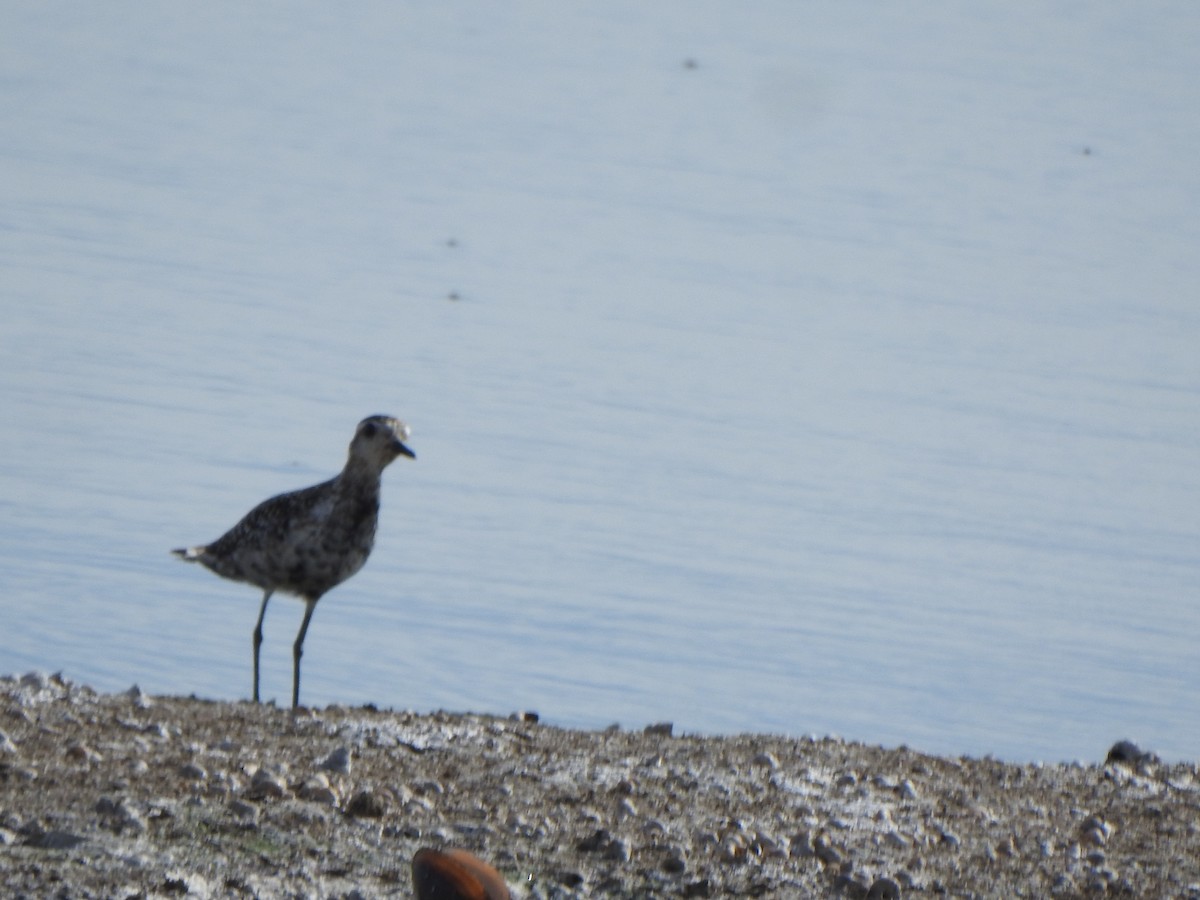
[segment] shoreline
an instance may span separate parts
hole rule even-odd
[[[514,718],[440,712],[425,714],[333,706],[293,712],[251,703],[148,696],[137,689],[105,695],[56,675],[0,677],[0,884],[8,896],[138,896],[374,898],[411,896],[409,862],[420,847],[464,848],[498,868],[517,897],[867,896],[872,887],[901,895],[998,896],[1167,896],[1200,899],[1200,770],[1192,763],[1168,764],[1135,752],[1106,764],[1017,764],[878,747],[832,738],[674,735],[667,724],[636,730],[577,731]]]

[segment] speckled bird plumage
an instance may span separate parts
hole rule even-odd
[[[299,663],[304,636],[316,602],[331,589],[361,570],[373,548],[379,509],[382,470],[400,455],[416,458],[404,442],[411,432],[403,422],[387,416],[370,416],[358,424],[343,472],[324,483],[273,497],[257,505],[230,530],[212,543],[173,551],[184,560],[198,562],[224,578],[252,584],[265,591],[254,636],[254,699],[258,700],[258,650],[262,640],[262,620],[270,597],[275,590],[295,595],[306,602],[305,617],[294,646],[293,706],[298,705]]]

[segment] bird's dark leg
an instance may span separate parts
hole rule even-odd
[[[295,710],[298,706],[300,676],[300,664],[304,639],[312,616],[319,598],[305,598],[306,610],[293,647],[294,669],[292,706]]]
[[[260,649],[263,639],[262,626],[268,602],[273,592],[269,589],[264,592],[256,625],[253,634],[253,702],[259,703],[259,665]]]

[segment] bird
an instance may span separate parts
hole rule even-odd
[[[253,636],[253,702],[259,702],[259,662],[263,621],[270,597],[277,591],[297,597],[305,603],[304,616],[293,646],[293,674],[292,709],[299,708],[300,664],[305,636],[317,603],[323,595],[358,572],[364,566],[373,547],[378,519],[382,471],[401,455],[415,460],[416,454],[406,445],[411,429],[398,418],[374,414],[362,420],[356,428],[343,471],[330,480],[302,489],[277,495],[258,504],[222,536],[210,543],[170,551],[184,561],[199,563],[223,578],[253,585],[264,592]]]

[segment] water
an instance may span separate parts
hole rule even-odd
[[[1192,8],[1027,10],[991,3],[889,11],[861,4],[761,4],[734,17],[723,4],[432,6],[146,8],[139,4],[9,8],[0,56],[0,229],[5,315],[0,328],[0,671],[57,670],[101,688],[245,698],[257,592],[174,562],[167,549],[216,537],[261,498],[332,476],[359,417],[381,411],[410,421],[418,460],[388,469],[377,551],[364,571],[321,601],[306,643],[304,700],[540,714],[551,723],[597,727],[672,719],[681,731],[810,733],[1013,759],[1099,759],[1116,738],[1131,737],[1168,758],[1195,758],[1200,744],[1196,590],[1200,566],[1199,173],[1193,155],[1200,138],[1200,14]],[[286,702],[299,604],[276,599],[267,618],[263,691]]]

